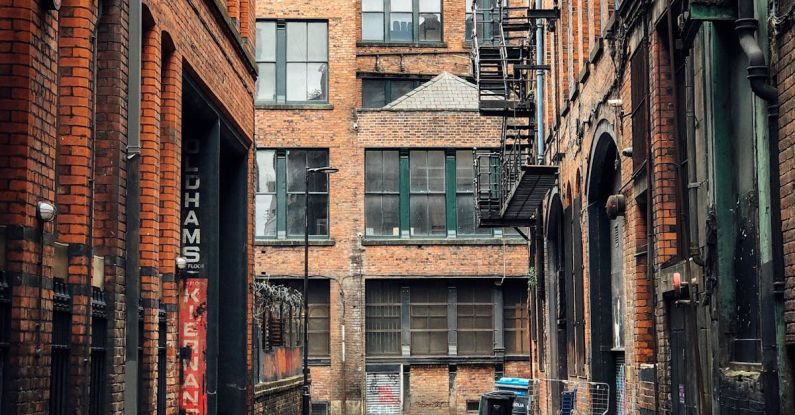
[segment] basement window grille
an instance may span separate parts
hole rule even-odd
[[[167,387],[166,382],[167,375],[166,373],[167,367],[166,363],[167,325],[166,311],[162,306],[159,310],[158,337],[158,363],[157,398],[157,415],[165,415],[166,411],[166,391]]]
[[[313,401],[311,404],[311,415],[328,415],[329,411],[329,403],[325,401]]]
[[[66,282],[61,279],[55,279],[53,288],[54,294],[53,302],[51,360],[51,369],[49,411],[50,415],[66,415],[69,411],[69,382],[71,319],[71,299]]]
[[[103,291],[97,288],[93,288],[91,302],[92,308],[91,351],[90,388],[89,411],[89,415],[99,415],[105,413],[105,383],[106,346],[105,342],[107,337],[107,305]]]
[[[4,270],[0,270],[0,413],[4,413],[4,405],[5,403],[3,393],[6,381],[6,366],[10,343],[11,292],[11,288],[6,279],[6,274]],[[0,250],[2,250],[3,246],[0,246]]]
[[[479,403],[481,403],[477,400],[467,400],[466,403],[466,410],[468,413],[471,412],[475,413],[479,411]]]

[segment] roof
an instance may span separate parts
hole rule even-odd
[[[478,98],[477,86],[448,72],[443,72],[434,78],[387,105],[382,109],[397,110],[478,110]]]

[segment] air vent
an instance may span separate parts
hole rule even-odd
[[[325,401],[321,402],[316,401],[311,403],[311,415],[328,415],[329,411],[329,403]]]
[[[479,401],[477,400],[467,400],[466,403],[466,411],[469,412],[475,412],[479,411]]]

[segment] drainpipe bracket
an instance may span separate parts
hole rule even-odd
[[[740,32],[747,30],[754,31],[754,32],[758,30],[759,24],[757,20],[753,18],[739,18],[735,20],[735,31]]]

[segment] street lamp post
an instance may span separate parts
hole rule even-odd
[[[304,310],[303,321],[304,330],[303,335],[303,380],[302,415],[310,415],[310,399],[309,382],[308,378],[309,374],[308,361],[308,296],[309,268],[309,221],[308,217],[309,180],[310,174],[316,173],[325,174],[331,174],[337,172],[337,168],[326,166],[328,167],[310,168],[305,169],[304,212],[304,268],[303,291],[303,306]]]

